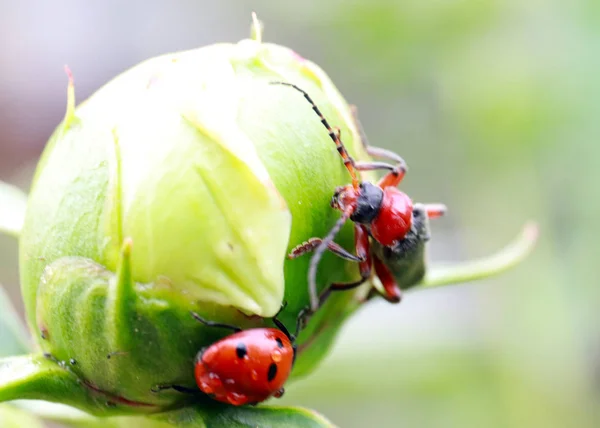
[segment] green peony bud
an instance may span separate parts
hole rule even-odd
[[[171,392],[153,393],[155,386],[175,384],[193,387],[193,359],[197,351],[225,333],[199,325],[189,314],[194,310],[209,319],[248,327],[265,325],[259,317],[273,317],[285,299],[289,304],[282,318],[291,328],[300,309],[307,305],[306,275],[308,259],[285,260],[289,249],[308,238],[325,234],[338,216],[328,205],[334,188],[348,182],[347,173],[329,137],[308,103],[296,92],[269,82],[290,81],[310,92],[330,121],[340,127],[347,147],[356,154],[357,133],[348,107],[321,69],[284,47],[246,40],[234,45],[223,44],[151,59],[117,77],[75,110],[71,83],[67,115],[51,139],[36,172],[20,242],[22,288],[29,322],[43,351],[62,361],[92,390],[104,392],[112,404],[155,410],[187,397]],[[356,278],[356,265],[328,256],[321,265],[322,283]],[[345,245],[353,241],[350,226],[337,239]]]

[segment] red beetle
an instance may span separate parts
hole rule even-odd
[[[315,311],[331,291],[351,289],[362,284],[370,277],[373,266],[385,290],[383,295],[388,301],[396,303],[401,300],[401,290],[398,283],[405,288],[419,281],[425,273],[423,268],[421,278],[414,275],[407,277],[405,268],[419,262],[418,258],[423,256],[424,242],[429,239],[427,219],[443,216],[447,208],[442,204],[420,204],[416,211],[411,199],[396,187],[404,178],[406,171],[406,163],[399,155],[388,150],[369,146],[364,139],[367,152],[370,156],[395,161],[394,165],[384,162],[357,162],[349,155],[340,138],[340,129],[332,128],[311,98],[305,91],[293,84],[285,82],[271,82],[275,84],[289,86],[302,93],[320,119],[335,144],[352,179],[351,184],[337,188],[331,201],[331,207],[342,211],[342,215],[324,239],[313,238],[293,249],[288,257],[295,258],[311,251],[315,251],[310,263],[308,281],[311,306],[311,312]],[[361,278],[355,282],[344,284],[335,283],[330,285],[319,298],[316,285],[317,267],[326,249],[345,259],[358,262]],[[332,241],[348,218],[354,222],[356,256],[350,253]],[[376,184],[361,182],[356,171],[380,170],[381,169],[390,171]],[[360,122],[355,118],[360,131]],[[371,245],[370,236],[375,241]]]
[[[274,317],[273,322],[279,328],[258,328],[243,330],[235,326],[207,321],[195,313],[191,313],[195,319],[208,326],[226,328],[234,331],[234,333],[201,350],[197,355],[195,362],[195,379],[200,390],[218,401],[238,406],[259,403],[273,396],[279,398],[285,393],[283,387],[291,372],[296,356],[295,335],[290,334],[284,324]],[[298,321],[297,331],[300,329],[302,313]]]

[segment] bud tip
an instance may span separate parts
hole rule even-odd
[[[67,97],[67,104],[63,127],[64,131],[68,130],[75,117],[75,98],[74,81],[72,72],[68,65],[65,65],[64,68],[66,74],[68,78]]]
[[[259,43],[259,44],[262,43],[262,35],[264,27],[262,23],[258,18],[256,12],[253,11],[251,15],[252,15],[251,34],[251,39]]]

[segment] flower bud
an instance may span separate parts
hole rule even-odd
[[[275,316],[284,300],[288,305],[280,318],[292,329],[298,312],[308,304],[306,275],[309,258],[286,260],[288,250],[311,237],[325,235],[339,215],[328,204],[335,187],[349,182],[346,169],[320,120],[300,93],[272,81],[292,82],[309,92],[331,123],[340,127],[343,140],[352,153],[362,152],[349,108],[322,70],[286,48],[247,39],[237,44],[221,44],[151,59],[121,74],[75,110],[72,80],[65,119],[51,138],[39,164],[32,187],[20,243],[22,289],[29,322],[42,350],[78,376],[90,390],[107,396],[111,405],[155,411],[187,398],[175,392],[152,392],[157,385],[194,386],[193,361],[196,352],[227,333],[198,323],[189,315],[192,310],[209,319],[246,327],[266,325],[262,318]],[[320,266],[320,284],[357,279],[356,265],[328,255]],[[353,229],[348,224],[336,241],[350,248]]]

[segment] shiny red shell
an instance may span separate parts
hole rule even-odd
[[[381,206],[378,215],[372,222],[370,226],[371,233],[374,239],[385,246],[392,246],[395,242],[405,238],[412,226],[412,220],[413,204],[411,199],[404,193],[394,187],[387,187],[382,191],[384,192]]]
[[[294,357],[294,349],[289,339],[282,331],[272,328],[256,328],[235,333],[220,340],[198,353],[195,365],[195,376],[197,384],[200,390],[221,402],[237,406],[262,402],[272,396],[280,397],[283,393],[283,386],[287,380],[292,368]]]

